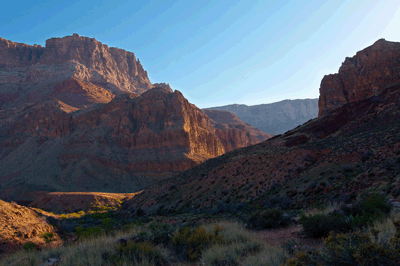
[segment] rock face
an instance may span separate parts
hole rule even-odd
[[[115,95],[104,89],[89,82],[84,81],[74,77],[71,78],[63,81],[55,86],[53,92],[48,96],[56,98],[69,105],[75,107],[80,108],[84,108],[88,105],[95,103],[107,103],[111,101],[115,96]]]
[[[92,84],[116,95],[123,93],[135,93],[140,94],[154,87],[149,80],[147,73],[143,68],[140,62],[133,53],[117,48],[111,48],[91,38],[76,35],[60,38],[52,38],[46,41],[46,47],[36,45],[32,46],[25,44],[13,42],[0,38],[0,108],[15,107],[25,103],[31,103],[48,97],[53,91],[55,86],[66,80],[75,79]]]
[[[400,82],[400,43],[396,42],[390,42],[383,39],[380,39],[371,46],[357,53],[354,57],[345,59],[337,74],[328,75],[323,78],[320,88],[319,107],[319,112],[318,116],[320,117],[337,108],[347,103],[364,99],[377,94],[389,85]]]
[[[311,119],[316,118],[318,114],[318,99],[300,99],[298,100],[286,100],[270,104],[264,104],[251,106],[235,104],[225,106],[208,108],[208,109],[226,111],[230,112],[238,116],[240,120],[253,126],[264,132],[272,134],[281,134],[298,126],[306,122]]]
[[[107,104],[99,104],[87,109],[79,109],[52,98],[29,104],[14,110],[6,109],[0,113],[0,198],[12,200],[31,200],[35,198],[32,193],[39,191],[70,191],[133,192],[138,191],[160,179],[166,178],[179,171],[186,170],[210,158],[221,155],[230,150],[247,146],[268,138],[270,136],[261,132],[256,136],[248,131],[246,126],[239,125],[221,124],[209,118],[204,112],[188,102],[179,91],[171,92],[161,88],[154,88],[140,95],[134,94],[120,94]]]

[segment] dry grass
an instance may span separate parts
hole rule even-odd
[[[127,232],[120,231],[114,233],[113,236],[102,236],[95,238],[88,239],[66,247],[60,247],[33,252],[21,251],[6,258],[0,261],[0,265],[19,265],[23,266],[34,265],[40,265],[52,258],[60,259],[58,266],[77,265],[75,266],[106,265],[156,265],[151,257],[144,257],[137,261],[130,256],[121,255],[119,251],[121,247],[119,241],[121,238],[128,239],[141,235],[151,233],[148,227],[138,226]],[[245,230],[241,224],[229,222],[222,222],[217,224],[223,228],[220,234],[225,238],[225,243],[214,244],[202,253],[201,259],[197,262],[191,263],[182,260],[169,246],[159,245],[153,247],[156,252],[170,265],[197,265],[199,262],[202,265],[277,265],[282,264],[288,256],[282,248],[266,246],[264,242],[257,237],[252,231]],[[211,232],[215,227],[216,223],[205,225],[206,230]],[[226,263],[230,261],[235,264]]]

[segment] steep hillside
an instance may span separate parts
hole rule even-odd
[[[257,128],[264,132],[272,134],[281,134],[298,126],[318,116],[318,99],[304,99],[302,100],[286,100],[274,103],[249,106],[241,104],[236,104],[218,107],[213,107],[208,109],[215,110],[228,111],[238,116],[240,120]]]
[[[42,248],[46,246],[56,246],[62,244],[62,242],[54,232],[53,226],[46,222],[46,218],[41,215],[33,209],[21,206],[14,203],[10,203],[0,200],[0,239],[2,240],[0,243],[0,259],[2,254],[14,251],[21,248],[24,244],[31,243],[35,244],[37,248]],[[46,243],[45,239],[42,235],[53,233],[53,238],[51,243]]]
[[[221,155],[228,151],[257,143],[268,138],[268,134],[261,134],[254,136],[245,128],[235,125],[220,124],[210,119],[204,112],[188,102],[179,91],[171,92],[165,89],[155,87],[139,96],[135,94],[124,94],[116,96],[109,104],[98,104],[88,109],[78,109],[53,98],[26,105],[14,110],[7,109],[0,112],[0,194],[1,198],[11,200],[34,200],[39,191],[57,191],[72,192],[76,191],[127,192],[136,192],[159,180],[170,176],[174,173],[188,169],[210,158]]]

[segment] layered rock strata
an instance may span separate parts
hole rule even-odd
[[[100,104],[90,109],[78,109],[52,97],[14,110],[3,110],[0,114],[0,165],[1,173],[0,198],[12,200],[32,200],[36,191],[92,191],[115,192],[135,192],[158,180],[169,177],[175,172],[188,169],[210,158],[221,155],[230,150],[253,144],[268,138],[268,134],[259,134],[255,137],[245,128],[237,125],[221,124],[209,118],[204,112],[188,102],[179,91],[171,92],[161,88],[154,88],[139,96],[135,94],[118,94],[109,104]]]
[[[123,93],[135,93],[140,94],[154,87],[151,83],[146,72],[134,54],[121,49],[109,47],[93,38],[83,37],[75,35],[61,38],[52,38],[46,41],[46,47],[38,45],[31,46],[23,43],[17,43],[0,38],[0,108],[14,107],[44,99],[52,93],[56,85],[70,79],[76,79],[92,84],[116,95]]]

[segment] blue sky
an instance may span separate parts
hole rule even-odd
[[[400,9],[398,0],[337,0],[259,1],[255,0],[177,1],[117,1],[6,1],[0,11],[0,36],[11,41],[44,45],[47,38],[60,37],[77,33],[82,36],[93,37],[109,46],[121,48],[135,53],[147,71],[152,82],[165,82],[179,90],[193,103],[202,108],[237,103],[250,105],[274,102],[285,99],[318,98],[320,81],[325,74],[336,73],[346,56],[351,56],[381,38],[392,41],[399,41]]]

